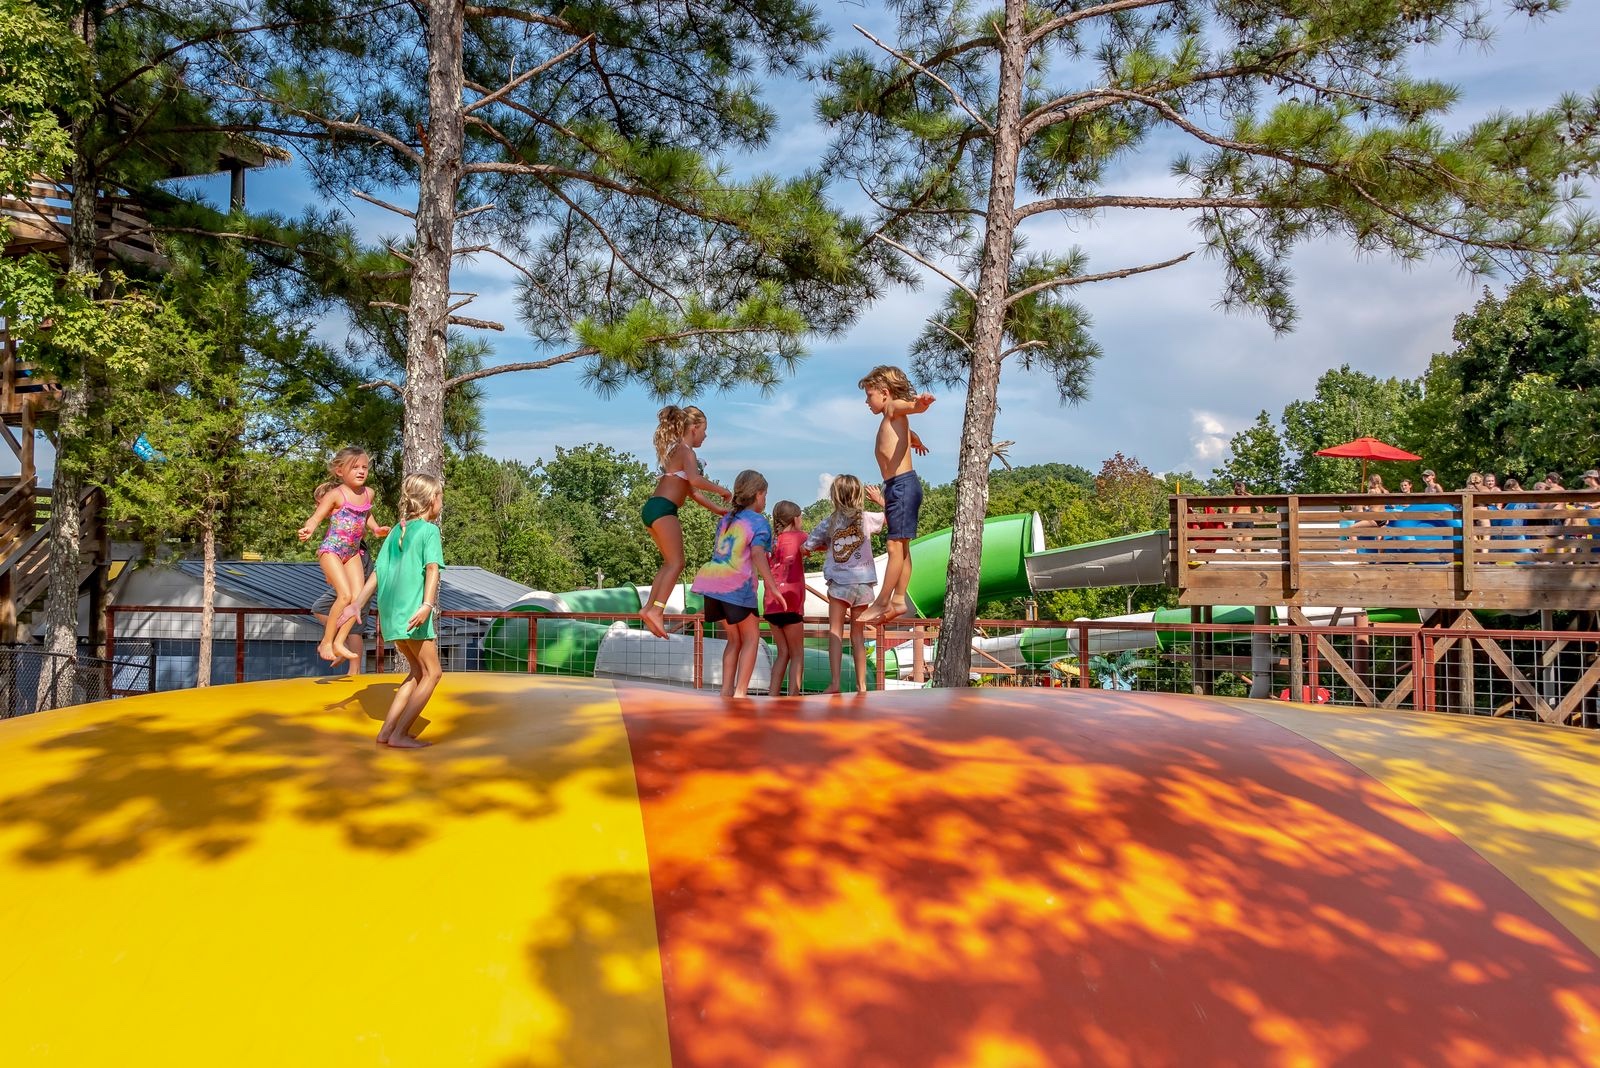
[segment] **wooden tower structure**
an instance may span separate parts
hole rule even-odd
[[[51,519],[63,502],[54,501],[51,488],[39,486],[34,446],[39,433],[55,442],[59,387],[47,372],[23,359],[8,324],[0,317],[0,439],[17,460],[17,475],[0,476],[0,641],[28,641],[26,616],[42,599],[48,586],[48,550]],[[0,256],[43,254],[65,259],[72,229],[72,186],[39,179],[20,197],[0,196],[0,224],[8,231]],[[97,256],[103,263],[129,263],[160,272],[166,264],[143,208],[133,196],[109,192],[99,198],[96,212]],[[80,589],[89,596],[91,644],[100,644],[112,549],[100,492],[91,490],[69,506],[79,508],[83,533]],[[169,179],[227,172],[231,177],[230,202],[235,211],[243,208],[245,171],[288,156],[279,150],[236,139],[219,156],[209,170],[194,173],[172,172]]]

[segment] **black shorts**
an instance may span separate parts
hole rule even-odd
[[[703,609],[705,621],[709,623],[724,621],[731,625],[736,625],[757,614],[754,608],[730,603],[705,595]]]
[[[803,614],[796,612],[778,612],[766,614],[765,618],[770,627],[784,627],[803,623],[804,619]]]

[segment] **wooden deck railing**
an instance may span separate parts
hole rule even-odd
[[[1185,605],[1260,605],[1446,608],[1600,610],[1600,494],[1579,492],[1495,493],[1421,495],[1295,495],[1231,497],[1176,496],[1170,499],[1172,549],[1167,576]]]
[[[23,197],[0,196],[0,225],[9,228],[8,256],[29,252],[58,252],[66,247],[71,235],[71,184],[33,181]],[[96,220],[99,246],[119,258],[157,267],[165,266],[166,261],[154,242],[146,212],[138,203],[125,196],[106,194],[97,201]]]

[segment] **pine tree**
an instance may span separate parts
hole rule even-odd
[[[1084,399],[1096,348],[1085,311],[1062,296],[1071,288],[1170,268],[1195,254],[1170,248],[1095,271],[1078,250],[1028,252],[1018,231],[1031,219],[1126,219],[1145,211],[1191,216],[1203,251],[1221,270],[1224,307],[1260,313],[1278,331],[1293,326],[1288,257],[1296,243],[1333,236],[1364,253],[1385,252],[1408,262],[1447,251],[1470,270],[1547,268],[1562,256],[1594,252],[1598,230],[1587,216],[1557,211],[1594,172],[1600,140],[1600,98],[1567,98],[1545,112],[1496,115],[1449,135],[1438,120],[1458,95],[1453,87],[1411,77],[1406,62],[1421,45],[1486,40],[1490,5],[1482,0],[1425,0],[1404,4],[1333,0],[1314,4],[1187,0],[1009,1],[994,9],[948,0],[890,0],[900,22],[897,39],[835,56],[822,73],[831,86],[822,111],[838,131],[828,171],[861,181],[880,208],[874,237],[951,283],[955,290],[914,347],[920,377],[966,385],[940,685],[965,685],[999,376],[1004,360],[1049,373],[1064,403]],[[1130,158],[1164,154],[1180,188],[1167,196],[1118,189]],[[1511,9],[1542,16],[1558,5],[1510,0]]]
[[[242,58],[238,78],[252,87],[236,121],[298,146],[323,192],[340,196],[348,189],[409,219],[413,239],[391,247],[391,271],[403,275],[404,295],[377,303],[405,315],[406,354],[403,381],[375,381],[405,397],[405,469],[439,474],[443,459],[446,392],[493,375],[581,362],[591,385],[604,394],[632,381],[665,398],[689,395],[708,386],[773,385],[801,355],[804,334],[841,328],[853,317],[881,255],[823,205],[821,176],[735,178],[717,160],[718,152],[764,145],[775,117],[757,98],[754,70],[795,71],[823,39],[813,10],[798,0],[684,6],[662,0],[549,8],[536,4],[468,5],[449,0],[380,8],[334,3],[321,34],[284,33],[270,49]],[[445,364],[449,328],[502,330],[505,324],[463,314],[475,295],[451,290],[452,267],[464,256],[498,257],[524,278],[519,311],[545,354],[453,373]],[[383,188],[415,186],[415,209],[383,200]]]

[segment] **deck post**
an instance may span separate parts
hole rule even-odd
[[[1204,693],[1201,683],[1200,654],[1200,635],[1195,628],[1203,619],[1204,606],[1193,606],[1190,610],[1191,629],[1189,633],[1190,643],[1189,661],[1191,673],[1191,692],[1197,696]]]
[[[1299,700],[1304,691],[1305,681],[1304,646],[1304,638],[1301,627],[1291,621],[1290,628],[1289,685],[1290,700]]]
[[[1176,496],[1170,499],[1170,524],[1174,535],[1172,541],[1172,555],[1168,562],[1168,584],[1181,591],[1187,585],[1187,558],[1188,554],[1187,537],[1188,509],[1187,497]]]

